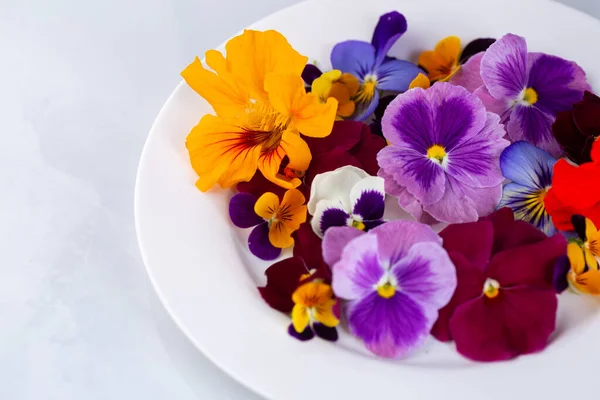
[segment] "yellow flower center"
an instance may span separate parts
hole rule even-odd
[[[387,282],[386,283],[377,287],[377,293],[382,297],[387,299],[393,297],[396,291],[396,289],[391,283]]]
[[[370,102],[374,97],[377,86],[377,77],[374,75],[366,75],[364,81],[360,87],[356,96],[356,102],[366,103]]]
[[[247,110],[250,116],[249,121],[247,140],[253,142],[248,144],[262,145],[262,151],[267,152],[278,148],[284,131],[286,130],[291,122],[291,118],[274,110],[272,106],[259,101],[248,103]]]
[[[500,285],[498,281],[491,278],[489,278],[484,282],[483,293],[484,295],[489,298],[493,298],[497,297],[499,293]]]
[[[363,222],[354,220],[352,222],[352,227],[353,227],[359,230],[364,231],[366,227],[366,226]]]
[[[531,105],[535,104],[538,100],[538,95],[536,91],[532,88],[526,88],[522,93],[522,102],[526,105]]]
[[[437,144],[432,146],[427,150],[427,157],[433,161],[435,161],[442,165],[447,155],[443,146]]]

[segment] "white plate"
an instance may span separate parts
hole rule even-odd
[[[251,389],[270,399],[286,400],[329,399],[454,399],[469,400],[513,398],[523,399],[554,398],[561,396],[595,396],[600,354],[600,318],[596,301],[568,295],[561,296],[558,329],[552,343],[543,353],[503,363],[477,364],[465,361],[451,347],[431,340],[421,352],[403,362],[377,359],[368,354],[355,339],[344,333],[336,345],[315,338],[307,343],[298,342],[287,335],[288,318],[268,307],[259,296],[255,286],[264,283],[262,274],[267,265],[250,255],[246,245],[247,232],[236,229],[229,221],[227,210],[230,191],[216,190],[204,195],[194,187],[196,176],[191,168],[184,144],[186,135],[205,113],[213,112],[207,103],[183,83],[176,88],[157,118],[147,140],[138,171],[135,201],[136,228],[144,261],[155,289],[174,320],[196,346],[220,367]],[[390,51],[392,55],[415,60],[420,51],[432,48],[439,39],[449,35],[459,35],[465,42],[478,37],[498,37],[509,32],[526,36],[530,50],[549,52],[578,62],[588,73],[590,82],[597,87],[600,76],[600,57],[597,41],[600,36],[600,21],[556,3],[543,0],[515,1],[449,0],[347,0],[342,2],[316,1],[302,3],[274,14],[250,27],[257,30],[276,29],[283,33],[295,49],[328,67],[331,48],[338,42],[350,39],[369,40],[380,14],[397,9],[407,17],[409,30]]]

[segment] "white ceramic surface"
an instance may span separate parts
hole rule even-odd
[[[449,346],[431,340],[423,351],[407,360],[390,362],[373,358],[347,333],[336,345],[317,340],[304,344],[291,339],[285,332],[289,319],[269,308],[258,295],[255,285],[263,282],[262,273],[269,263],[258,261],[247,252],[246,234],[232,227],[226,212],[230,191],[215,190],[203,195],[194,186],[195,174],[190,167],[184,144],[187,133],[211,107],[184,84],[180,84],[167,102],[154,124],[142,155],[136,189],[136,223],[142,254],[152,281],[167,309],[182,330],[210,359],[237,379],[268,398],[296,400],[317,395],[321,398],[369,398],[373,396],[389,396],[391,392],[412,399],[420,398],[497,399],[516,394],[520,397],[563,394],[584,395],[589,389],[575,385],[545,385],[550,380],[563,382],[595,379],[595,368],[574,368],[583,358],[600,359],[600,350],[590,350],[590,345],[600,330],[600,318],[596,302],[567,295],[561,297],[558,329],[551,345],[544,353],[504,363],[476,364],[465,361]],[[407,15],[409,30],[390,51],[392,55],[414,60],[420,50],[433,47],[440,38],[454,33],[466,41],[478,37],[498,37],[509,31],[526,36],[531,51],[544,51],[577,61],[587,72],[593,86],[600,84],[599,55],[589,49],[595,48],[595,38],[600,36],[600,22],[558,4],[541,0],[521,1],[431,0],[425,8],[420,0],[404,0],[401,7],[393,0],[370,1],[367,9],[361,1],[339,2],[333,0],[300,4],[275,14],[251,26],[255,29],[276,29],[282,32],[297,50],[327,67],[329,53],[334,43],[349,39],[369,40],[379,15],[395,8]]]

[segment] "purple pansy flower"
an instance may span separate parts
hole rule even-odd
[[[355,100],[357,107],[353,120],[363,120],[370,116],[377,106],[379,99],[379,90],[385,90],[402,92],[406,91],[414,78],[422,71],[418,66],[407,61],[387,57],[387,53],[393,45],[407,29],[407,22],[404,16],[398,12],[394,11],[381,16],[374,32],[371,43],[354,40],[338,43],[333,49],[331,55],[331,61],[333,68],[356,76],[361,84]]]
[[[417,88],[398,96],[387,108],[382,123],[384,135],[390,145],[378,152],[378,161],[381,168],[379,175],[385,179],[386,192],[397,197],[401,207],[423,222],[426,212],[439,221],[450,223],[459,223],[475,221],[481,216],[491,213],[496,207],[501,198],[503,177],[499,167],[499,156],[509,142],[503,139],[504,130],[497,115],[486,111],[480,99],[465,88],[441,82],[426,90]]]
[[[553,136],[551,127],[559,112],[571,109],[572,105],[583,98],[584,91],[590,89],[585,72],[576,63],[551,55],[540,53],[528,53],[525,38],[512,34],[507,34],[489,47],[481,61],[481,75],[484,85],[475,92],[482,99],[488,110],[496,113],[501,116],[511,141],[525,140],[547,151],[555,156],[560,156],[562,152],[560,147]]]
[[[337,297],[347,301],[343,308],[351,332],[363,340],[368,349],[381,357],[396,358],[405,357],[423,344],[438,316],[438,310],[446,305],[453,295],[457,282],[455,269],[447,253],[441,245],[442,240],[431,228],[418,222],[398,220],[386,223],[366,233],[347,227],[335,227],[327,230],[323,243],[324,260],[332,267],[333,279],[333,290]]]
[[[385,206],[384,180],[379,177],[371,176],[361,169],[351,166],[345,166],[332,171],[317,175],[312,183],[310,199],[307,205],[309,214],[313,216],[311,223],[315,233],[322,237],[326,230],[334,226],[347,226],[366,231],[383,223],[383,217]]]

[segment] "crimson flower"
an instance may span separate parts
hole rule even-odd
[[[432,330],[432,334],[440,341],[455,341],[459,354],[476,361],[494,361],[511,359],[519,355],[537,352],[546,347],[549,337],[555,328],[557,307],[557,300],[553,284],[553,269],[555,261],[566,253],[566,239],[560,234],[550,238],[527,222],[514,219],[512,211],[504,207],[489,216],[472,223],[450,225],[440,233],[444,247],[448,252],[457,270],[458,285],[453,297],[448,305],[440,311],[438,320]]]

